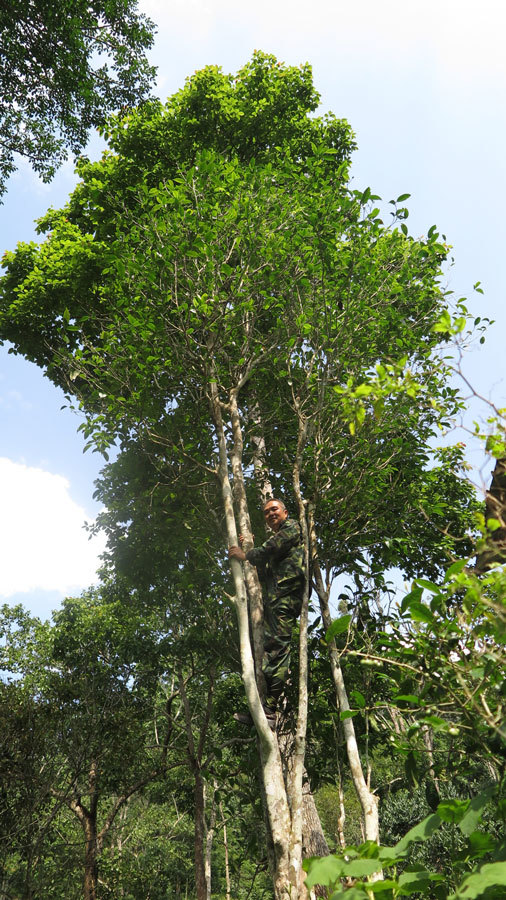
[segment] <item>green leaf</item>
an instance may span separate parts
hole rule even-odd
[[[455,893],[450,896],[447,900],[476,900],[482,896],[490,888],[497,887],[504,890],[506,883],[506,861],[485,864],[479,871],[466,877]],[[498,893],[493,896],[499,900],[500,894]]]
[[[442,591],[440,587],[434,583],[430,581],[425,579],[417,578],[416,580],[416,584],[434,594],[438,594]]]
[[[381,870],[381,861],[377,859],[361,858],[346,860],[342,856],[333,855],[321,858],[313,857],[304,861],[303,867],[307,873],[306,885],[309,890],[316,884],[331,886],[339,879],[343,877],[361,878],[369,876]]]
[[[397,702],[401,701],[406,703],[410,703],[414,704],[418,706],[420,705],[420,698],[414,695],[410,694],[401,694],[394,696],[392,701]]]
[[[399,887],[399,894],[404,895],[408,895],[415,891],[422,891],[426,889],[430,883],[431,879],[429,871],[421,870],[420,871],[412,872],[407,871],[402,873],[399,877],[398,881]]]
[[[407,594],[406,594],[401,603],[401,612],[404,612],[408,607],[411,601],[416,600],[421,600],[423,589],[419,587],[415,587]]]
[[[341,891],[335,892],[331,895],[330,900],[365,900],[368,896],[366,889],[361,887],[353,887],[350,889],[345,891]]]
[[[306,886],[309,890],[316,884],[324,886],[331,886],[341,877],[343,860],[333,855],[321,858],[313,857],[303,860],[303,868],[307,872],[306,879]]]
[[[488,518],[486,523],[488,530],[492,532],[497,530],[497,529],[501,528],[501,522],[495,518]]]
[[[359,710],[345,710],[340,712],[340,720],[342,721],[351,718],[355,717],[359,712]]]
[[[434,616],[430,609],[421,602],[420,601],[412,600],[408,605],[408,610],[411,617],[414,621],[421,622],[432,625],[434,622]]]
[[[362,709],[366,706],[366,700],[364,696],[361,692],[356,689],[352,690],[350,695],[358,707]]]
[[[483,811],[485,807],[495,793],[495,786],[490,786],[489,788],[472,798],[468,805],[467,811],[459,822],[459,829],[466,835],[471,835],[474,831],[481,817]]]
[[[441,826],[441,820],[438,814],[432,814],[406,833],[406,835],[397,843],[393,849],[397,855],[404,854],[408,849],[411,842],[422,842],[427,840]]]
[[[496,840],[489,834],[481,831],[474,831],[468,836],[469,844],[469,849],[471,858],[483,858],[486,854],[491,852],[496,848],[497,844]],[[462,831],[462,822],[458,824]]]
[[[453,563],[447,570],[445,576],[445,581],[450,580],[448,579],[455,575],[460,574],[463,570],[468,564],[468,560],[466,559],[462,560],[462,559]]]
[[[352,618],[352,614],[347,614],[333,621],[329,627],[326,632],[325,639],[327,642],[329,641],[338,634],[345,632],[348,628]]]
[[[437,807],[437,813],[442,821],[454,824],[459,823],[463,818],[469,806],[469,800],[462,801],[456,798],[451,798],[440,803]]]
[[[396,203],[401,203],[405,201],[411,197],[411,194],[409,193],[405,193],[403,194],[402,194],[397,198]]]
[[[363,383],[359,385],[353,392],[353,396],[356,397],[367,396],[371,394],[373,389],[371,385]]]

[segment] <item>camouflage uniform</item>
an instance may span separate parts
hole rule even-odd
[[[256,567],[262,587],[264,603],[264,654],[262,668],[265,677],[267,689],[267,705],[275,708],[285,686],[289,674],[291,638],[293,627],[300,614],[304,587],[304,552],[299,523],[288,517],[279,528],[261,547],[252,549],[246,553],[246,559]]]

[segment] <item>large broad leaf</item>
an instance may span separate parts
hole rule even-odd
[[[413,600],[408,603],[407,609],[413,621],[422,622],[429,624],[434,624],[434,616],[430,609],[420,601]]]
[[[331,895],[330,900],[365,900],[368,896],[368,895],[365,889],[361,887],[360,888],[354,887],[346,891],[341,891],[335,892]]]
[[[408,849],[411,842],[422,842],[430,838],[435,831],[441,826],[441,818],[436,814],[432,814],[426,818],[412,829],[397,843],[393,849],[397,855],[405,853]]]
[[[402,895],[408,895],[415,891],[424,891],[428,886],[431,880],[431,876],[429,872],[425,870],[420,870],[413,872],[404,872],[399,876],[398,883],[399,887],[397,892]]]
[[[304,867],[308,873],[306,877],[306,885],[308,889],[317,884],[329,887],[342,877],[363,878],[381,870],[381,862],[377,859],[360,858],[347,861],[342,857],[334,856],[320,858],[312,858],[304,862]]]
[[[491,786],[471,800],[465,813],[459,823],[460,830],[466,835],[471,835],[475,830],[485,806],[494,794],[496,789],[496,786]]]
[[[327,630],[325,637],[327,642],[334,638],[338,634],[342,633],[348,629],[350,623],[352,618],[352,614],[347,614],[333,621]]]
[[[506,861],[502,861],[483,865],[479,871],[466,877],[456,892],[449,897],[448,900],[475,900],[483,895],[487,890],[487,899],[502,900],[506,895]],[[491,888],[497,888],[497,891],[490,891]]]
[[[440,817],[442,821],[454,824],[460,823],[463,819],[469,807],[469,800],[465,800],[463,801],[456,798],[451,798],[440,802],[437,808],[437,813]]]
[[[343,861],[335,856],[331,855],[321,858],[314,857],[304,860],[303,866],[307,873],[306,878],[306,886],[309,891],[316,883],[323,886],[332,886],[341,876]]]

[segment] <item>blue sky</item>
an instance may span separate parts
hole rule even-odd
[[[236,71],[259,48],[290,64],[311,62],[322,108],[348,119],[359,141],[351,171],[357,188],[369,186],[386,201],[409,191],[410,231],[419,236],[434,223],[453,246],[454,264],[447,272],[447,283],[456,296],[468,296],[473,313],[496,319],[482,351],[468,354],[465,372],[478,392],[506,407],[505,348],[506,312],[503,264],[505,230],[506,55],[503,48],[506,13],[502,0],[483,0],[479,5],[468,0],[354,0],[315,0],[311,3],[257,0],[254,5],[218,0],[144,0],[139,6],[158,23],[158,36],[151,59],[158,67],[157,93],[163,98],[180,88],[186,77],[207,64],[219,64],[227,71]],[[21,602],[39,616],[47,616],[65,594],[79,592],[93,581],[101,539],[89,542],[81,524],[97,515],[91,493],[102,461],[96,454],[83,454],[77,415],[61,408],[64,397],[32,365],[0,348],[0,483],[3,515],[0,520],[0,602]],[[0,209],[0,252],[34,236],[33,221],[51,206],[61,207],[75,183],[72,162],[67,163],[50,185],[41,184],[25,162],[11,179],[4,204]],[[478,449],[469,441],[469,456],[478,468],[483,463]],[[95,137],[87,153],[99,156],[101,144]],[[476,281],[482,281],[484,297],[472,291]]]

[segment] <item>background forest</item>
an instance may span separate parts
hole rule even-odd
[[[79,183],[62,209],[52,209],[37,223],[41,241],[24,243],[4,255],[0,297],[0,338],[39,367],[82,413],[84,442],[107,459],[95,488],[103,509],[96,522],[108,541],[99,585],[65,601],[51,621],[42,622],[20,607],[2,609],[1,670],[0,898],[173,898],[348,897],[500,898],[506,885],[504,770],[505,489],[503,411],[490,407],[486,434],[476,429],[496,463],[486,508],[469,482],[463,444],[449,437],[450,424],[466,405],[451,368],[460,344],[482,336],[486,323],[445,291],[443,269],[450,247],[434,227],[417,239],[408,231],[406,193],[386,208],[371,189],[356,190],[349,175],[355,138],[346,120],[319,114],[310,65],[291,67],[260,51],[233,76],[212,65],[197,72],[164,104],[147,96],[149,26],[128,2],[114,6],[108,53],[128,54],[115,30],[121,6],[131,26],[125,37],[133,59],[121,94],[82,77],[96,46],[82,60],[77,87],[63,82],[47,108],[36,102],[38,69],[27,106],[35,137],[12,149],[33,157],[83,148],[87,127],[100,124],[108,146],[99,162],[78,158]],[[256,677],[261,641],[261,602],[253,574],[226,556],[238,533],[263,541],[262,497],[282,496],[304,531],[308,578],[307,602],[294,643],[290,694],[274,734],[265,722]],[[93,114],[82,115],[83,131],[54,111],[61,98],[92,97]],[[239,725],[233,714],[250,709],[253,726]],[[100,3],[88,6],[106,34]],[[46,34],[57,34],[58,21],[45,21]]]

